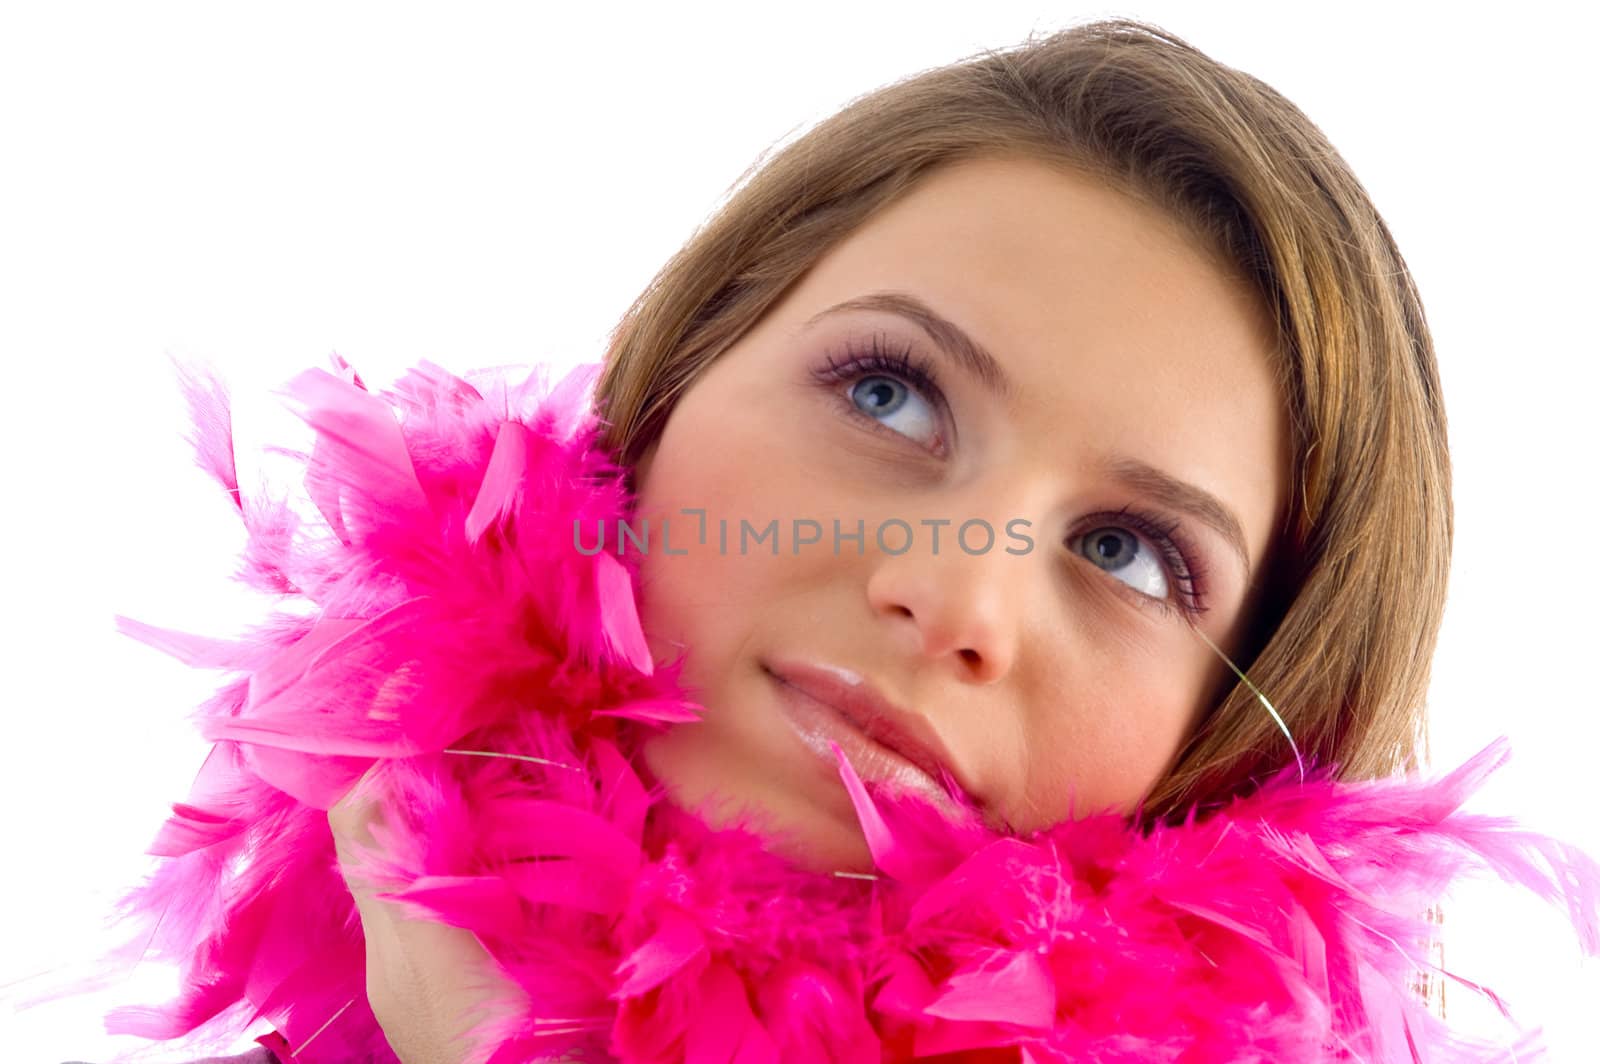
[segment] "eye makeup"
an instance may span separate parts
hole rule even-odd
[[[912,344],[892,339],[887,333],[877,332],[868,338],[852,337],[844,342],[839,355],[826,354],[822,364],[811,371],[811,380],[840,396],[847,416],[863,421],[876,431],[886,431],[902,439],[910,439],[857,407],[848,391],[840,391],[843,385],[853,386],[867,377],[882,376],[897,380],[919,394],[933,407],[942,424],[933,445],[924,448],[941,457],[948,453],[947,439],[954,439],[953,418],[934,363],[916,352]]]
[[[945,437],[955,438],[953,419],[935,362],[918,353],[913,344],[880,331],[867,336],[851,336],[809,373],[812,380],[838,397],[845,416],[878,433],[885,433],[943,457],[948,453]],[[1207,570],[1203,557],[1179,519],[1128,504],[1116,510],[1093,513],[1080,520],[1068,544],[1077,544],[1090,532],[1106,529],[1126,530],[1160,559],[1170,592],[1167,598],[1148,594],[1117,578],[1111,571],[1097,566],[1136,604],[1193,621],[1207,610],[1205,591]],[[894,379],[921,395],[937,412],[946,429],[937,433],[933,446],[925,445],[885,424],[857,406],[847,388],[875,375]]]
[[[1104,529],[1130,530],[1142,543],[1148,544],[1163,561],[1172,598],[1162,598],[1143,593],[1121,581],[1116,581],[1142,605],[1153,605],[1166,612],[1179,612],[1193,620],[1208,609],[1204,596],[1206,568],[1200,560],[1202,556],[1190,543],[1181,521],[1136,508],[1130,504],[1114,511],[1088,515],[1078,525],[1083,530],[1068,538],[1068,544],[1077,543],[1090,533]]]

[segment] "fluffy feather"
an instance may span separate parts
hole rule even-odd
[[[678,687],[678,667],[652,664],[635,609],[633,559],[575,549],[574,532],[626,518],[630,502],[587,403],[595,366],[548,385],[542,373],[480,389],[425,363],[379,396],[342,363],[295,377],[287,392],[317,436],[305,473],[321,522],[239,498],[225,390],[188,374],[198,456],[238,508],[250,535],[240,576],[292,606],[240,640],[202,639],[123,620],[126,633],[231,679],[201,711],[201,732],[216,745],[150,849],[165,862],[124,904],[157,952],[182,961],[183,992],[171,1003],[114,1012],[108,1027],[160,1039],[265,1017],[279,1033],[278,1052],[304,1063],[394,1060],[366,1002],[360,921],[336,862],[325,810],[369,770],[386,819],[360,869],[415,916],[471,930],[523,996],[520,1012],[479,1025],[480,1059],[510,1063],[584,1052],[638,1062],[876,1061],[960,1057],[977,1061],[1487,1061],[1513,1052],[1456,1038],[1407,987],[1427,962],[1425,909],[1460,877],[1485,868],[1566,908],[1585,950],[1600,952],[1600,868],[1586,855],[1506,821],[1462,812],[1461,803],[1507,755],[1501,741],[1442,778],[1334,783],[1330,767],[1281,777],[1214,814],[1139,834],[1109,815],[1071,822],[1028,838],[1001,837],[973,821],[947,821],[920,799],[872,793],[840,756],[840,770],[879,869],[874,880],[802,872],[743,830],[711,828],[646,786],[632,761],[640,731],[694,718],[699,709]]]

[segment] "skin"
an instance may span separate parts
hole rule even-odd
[[[1257,298],[1169,217],[1074,171],[1022,159],[979,159],[943,167],[838,244],[688,388],[636,472],[638,507],[657,537],[641,562],[641,620],[659,661],[685,654],[684,680],[707,708],[703,721],[652,734],[642,746],[643,761],[675,802],[722,824],[745,821],[775,836],[774,846],[812,868],[869,871],[871,862],[844,787],[789,726],[767,665],[778,659],[851,668],[893,703],[921,717],[949,754],[947,764],[991,825],[1026,832],[1099,810],[1130,811],[1172,762],[1231,674],[1194,630],[1231,652],[1247,629],[1269,544],[1286,508],[1290,441],[1286,408],[1274,378],[1272,329]],[[901,314],[857,309],[807,321],[837,303],[884,290],[914,295],[984,346],[1015,385],[1009,401],[989,392]],[[1221,534],[1106,472],[1100,460],[1112,453],[1143,461],[1210,493],[1237,517],[1251,569]],[[847,364],[853,338],[869,351],[873,336],[933,364],[944,399],[874,368],[819,382],[813,371]],[[1152,537],[1116,514],[1128,505],[1182,527],[1203,613],[1187,613],[1191,590]],[[738,548],[740,518],[758,529],[776,517],[783,539]],[[998,536],[989,551],[977,527],[960,550],[953,534],[965,519],[985,518]],[[817,519],[823,541],[794,550],[789,521]],[[864,519],[865,544],[832,543],[832,518],[848,532]],[[687,506],[707,510],[708,542],[701,546]],[[936,553],[927,519],[949,518]],[[1005,528],[1020,516],[1033,546],[1013,538]],[[874,533],[892,518],[912,526],[909,550],[905,531]],[[728,550],[718,549],[718,519],[729,520]],[[670,520],[673,552],[659,541],[662,520]],[[1093,560],[1103,548],[1122,549],[1122,560]]]
[[[411,918],[397,905],[378,896],[379,892],[361,873],[360,851],[382,848],[372,829],[384,825],[380,795],[384,787],[381,762],[328,810],[338,865],[360,914],[366,961],[366,992],[371,1009],[396,1057],[404,1064],[458,1064],[471,1053],[473,1026],[483,1018],[515,1016],[527,1004],[519,987],[508,978],[472,932],[438,923]]]
[[[1101,808],[1129,812],[1170,763],[1229,675],[1196,631],[1233,652],[1256,606],[1267,547],[1286,507],[1289,461],[1287,412],[1274,381],[1270,324],[1252,294],[1170,219],[1083,176],[1032,161],[985,159],[945,166],[840,243],[692,384],[636,472],[637,512],[656,529],[672,518],[672,555],[655,538],[641,565],[640,616],[658,661],[685,654],[682,677],[705,706],[704,720],[648,735],[640,750],[645,766],[678,805],[698,809],[714,823],[751,822],[803,866],[868,872],[869,855],[842,785],[787,725],[767,662],[782,660],[849,667],[926,724],[948,751],[951,768],[990,823],[1025,832]],[[368,998],[391,1044],[406,1064],[461,1060],[467,1012],[516,995],[471,933],[407,918],[348,872],[368,947]],[[1203,613],[1175,608],[1189,597],[1158,551],[1128,568],[1094,562],[1094,543],[1128,546],[1128,522],[1109,517],[1127,505],[1165,515],[1158,501],[1098,466],[1107,451],[1139,459],[1212,494],[1237,516],[1250,569],[1203,523],[1183,517]],[[806,327],[816,312],[867,292],[912,293],[985,346],[1016,385],[1010,404],[986,392],[902,316],[854,310]],[[810,371],[847,360],[845,341],[877,334],[935,364],[946,405],[901,389],[872,370],[825,384]],[[867,528],[864,550],[823,542],[772,557],[766,544],[738,553],[738,523],[805,518]],[[329,812],[343,868],[354,846],[369,844],[377,807],[368,778]],[[952,541],[957,524],[980,516],[1000,533],[992,550],[969,555]],[[873,530],[894,517],[916,532],[903,554],[878,549]],[[705,507],[712,531],[702,548],[682,507]],[[1029,552],[1004,532],[1011,518],[1028,519]],[[924,519],[948,518],[937,554]],[[730,551],[717,550],[717,519],[731,519]]]

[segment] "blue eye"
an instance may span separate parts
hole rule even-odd
[[[949,435],[943,422],[949,411],[932,364],[914,355],[909,347],[894,346],[884,335],[873,335],[869,345],[851,341],[841,362],[828,357],[823,365],[811,371],[816,381],[841,398],[845,413],[854,418],[865,418],[934,452],[943,455]],[[848,385],[840,395],[840,384]]]
[[[1081,553],[1092,563],[1135,590],[1154,599],[1165,601],[1170,597],[1165,564],[1140,538],[1127,529],[1109,526],[1093,529],[1079,539]]]
[[[1195,550],[1179,522],[1126,506],[1119,510],[1089,515],[1083,524],[1088,530],[1071,538],[1066,546],[1138,594],[1138,601],[1166,611],[1177,610],[1192,620],[1207,610],[1203,593],[1204,570],[1201,554]]]
[[[938,425],[937,413],[930,404],[904,381],[880,374],[872,374],[860,378],[850,389],[850,398],[857,409],[897,432],[919,441],[927,441],[931,445],[936,438]]]

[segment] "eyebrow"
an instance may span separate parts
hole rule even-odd
[[[812,316],[805,324],[808,329],[825,317],[846,311],[877,311],[895,314],[909,320],[921,328],[937,346],[996,396],[1009,403],[1017,396],[1015,386],[997,359],[959,327],[912,294],[898,291],[876,291],[838,303]]]
[[[897,315],[917,324],[943,352],[1000,399],[1009,404],[1017,394],[1015,385],[994,356],[959,327],[913,294],[885,289],[849,299],[822,310],[805,321],[808,329],[827,316],[848,311],[878,311]],[[1233,549],[1243,565],[1247,581],[1251,571],[1249,552],[1239,519],[1217,497],[1150,464],[1126,455],[1103,455],[1098,466],[1101,473],[1166,508],[1185,514],[1211,528]]]
[[[1252,565],[1241,524],[1232,511],[1213,495],[1156,467],[1135,458],[1117,455],[1109,455],[1102,458],[1099,467],[1105,475],[1121,482],[1137,493],[1147,496],[1166,508],[1184,513],[1213,529],[1234,551],[1240,560],[1248,582]]]

